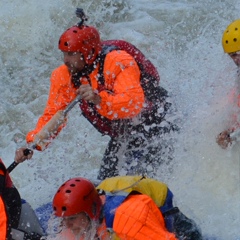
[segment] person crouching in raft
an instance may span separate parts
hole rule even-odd
[[[166,184],[153,179],[140,176],[120,176],[104,179],[96,188],[92,182],[87,179],[80,177],[72,178],[61,185],[54,196],[52,204],[54,213],[58,218],[61,218],[61,224],[62,228],[53,239],[78,239],[97,239],[102,240],[109,239],[140,240],[184,240],[203,240],[200,230],[192,220],[183,215],[177,207],[173,207],[172,201],[173,195]]]

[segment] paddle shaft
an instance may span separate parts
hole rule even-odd
[[[230,138],[236,140],[237,140],[238,137],[240,137],[240,129],[238,129],[236,130],[230,134]]]
[[[81,100],[81,96],[79,94],[73,101],[69,103],[63,112],[64,116],[66,117],[69,111]]]
[[[56,135],[56,134],[58,131],[60,126],[61,126],[66,122],[66,118],[69,111],[79,102],[81,98],[79,94],[72,102],[70,102],[64,110],[59,110],[47,123],[35,137],[34,139],[34,143],[38,145],[41,149],[44,149],[48,143],[48,139],[51,139],[51,136]]]

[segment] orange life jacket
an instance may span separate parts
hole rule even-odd
[[[141,194],[135,195],[129,195],[127,198],[116,210],[113,226],[114,231],[120,239],[129,240],[157,240],[176,240],[175,235],[167,231],[164,221],[163,217],[157,206],[149,196]]]

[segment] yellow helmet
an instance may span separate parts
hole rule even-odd
[[[226,29],[223,34],[222,41],[222,45],[225,53],[231,53],[235,52],[240,51],[240,19],[237,19],[229,25]]]

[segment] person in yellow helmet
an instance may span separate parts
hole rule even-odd
[[[237,66],[240,67],[240,19],[237,19],[230,24],[228,25],[223,34],[222,39],[222,44],[224,52],[228,54],[232,59]],[[240,125],[236,118],[235,125],[223,131],[218,135],[216,140],[220,147],[224,148],[225,149],[232,144],[235,138],[235,135],[239,135],[237,134],[240,130]],[[240,94],[238,92],[237,102],[239,108],[240,106]],[[239,71],[238,69],[238,73],[240,73]]]

